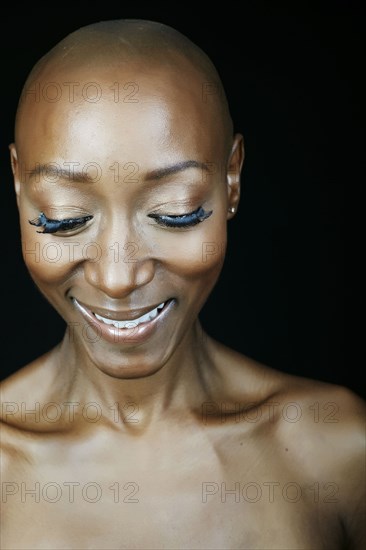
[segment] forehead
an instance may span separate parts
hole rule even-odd
[[[207,94],[208,86],[204,76],[191,67],[151,66],[137,63],[96,69],[89,68],[58,71],[54,69],[46,71],[25,90],[17,135],[17,143],[22,155],[30,162],[49,162],[53,160],[91,162],[112,162],[118,159],[148,163],[152,168],[171,158],[172,154],[178,156],[183,155],[197,156],[197,152],[209,161],[223,150],[222,135],[218,105],[212,94]]]

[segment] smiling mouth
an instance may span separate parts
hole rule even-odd
[[[153,309],[149,311],[145,314],[135,319],[131,320],[116,320],[104,317],[96,313],[92,312],[95,317],[100,321],[108,325],[112,325],[119,329],[132,328],[139,326],[140,324],[148,322],[156,318],[160,312],[165,306],[166,302],[163,302]]]
[[[157,306],[147,311],[138,317],[133,317],[133,312],[126,313],[126,316],[131,317],[127,319],[115,319],[108,313],[108,318],[94,311],[90,308],[81,303],[79,303],[77,299],[73,297],[72,299],[77,307],[84,316],[88,317],[91,322],[94,317],[98,323],[107,325],[111,325],[118,329],[134,329],[143,324],[146,324],[158,317],[161,312],[166,309],[166,306],[171,303],[171,299],[161,303]],[[122,317],[122,313],[117,316]]]

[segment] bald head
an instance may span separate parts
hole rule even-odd
[[[146,304],[160,303],[157,296],[182,296],[181,341],[212,287],[222,266],[223,254],[215,252],[203,260],[203,245],[209,243],[225,248],[227,220],[235,214],[240,195],[240,171],[244,155],[241,135],[233,133],[228,107],[218,74],[207,56],[184,36],[167,26],[147,21],[126,20],[99,23],[81,29],[68,36],[39,61],[28,77],[16,120],[16,142],[10,149],[24,250],[31,250],[41,242],[52,245],[52,234],[61,238],[61,244],[81,246],[82,253],[52,261],[32,259],[25,253],[28,269],[44,294],[69,321],[70,296],[80,295],[84,303],[99,304],[120,300],[119,304]],[[112,259],[113,242],[124,251],[133,244],[133,259],[121,252],[117,252],[117,261]],[[89,245],[103,251],[97,259],[82,255]],[[116,347],[116,354],[109,364],[120,365],[122,348]],[[104,366],[106,348],[101,345],[97,361]],[[158,350],[167,348],[158,340],[150,349]],[[134,346],[137,363],[145,352]],[[166,359],[154,360],[152,365],[165,365]]]
[[[231,119],[224,90],[219,76],[214,66],[206,54],[185,36],[169,26],[152,21],[128,19],[101,22],[83,27],[67,36],[38,61],[29,75],[23,89],[16,116],[15,141],[17,142],[22,129],[23,120],[30,114],[26,104],[31,103],[35,84],[55,82],[59,86],[58,81],[68,82],[69,77],[75,78],[82,71],[93,75],[93,80],[97,82],[100,71],[115,70],[116,75],[135,67],[135,81],[146,72],[155,69],[169,73],[172,78],[184,76],[188,85],[200,87],[202,108],[207,108],[209,103],[213,104],[212,113],[220,121],[221,131],[226,140],[231,141],[233,132]],[[40,100],[45,99],[50,103],[54,99],[40,95]]]
[[[131,60],[142,59],[152,63],[156,62],[168,66],[173,66],[178,58],[187,60],[209,78],[219,80],[216,70],[206,54],[186,37],[175,29],[161,23],[151,21],[127,19],[101,22],[89,25],[81,28],[67,36],[46,54],[37,64],[34,70],[41,68],[49,62],[55,63],[65,66],[96,66],[107,63],[123,63]]]

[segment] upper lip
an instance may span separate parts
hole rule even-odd
[[[108,319],[119,321],[126,320],[132,320],[137,319],[143,315],[153,310],[161,304],[167,302],[167,300],[163,300],[159,302],[154,305],[142,308],[124,311],[107,309],[87,305],[75,298],[81,306],[87,309],[92,313],[97,314]]]

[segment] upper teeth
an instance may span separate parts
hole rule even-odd
[[[136,319],[130,320],[117,320],[109,319],[95,313],[94,314],[97,319],[107,324],[113,325],[117,328],[121,329],[122,328],[133,328],[137,326],[142,323],[149,321],[153,319],[157,316],[159,311],[165,306],[165,301],[155,308],[140,317]]]

